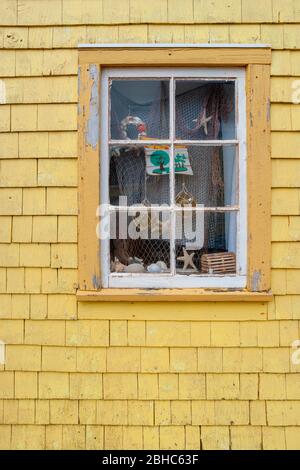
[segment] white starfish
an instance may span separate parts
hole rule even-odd
[[[197,269],[193,261],[193,258],[195,254],[194,252],[190,254],[188,254],[187,250],[183,246],[183,256],[176,257],[178,261],[182,261],[184,263],[183,270],[184,271],[186,271],[189,266],[195,271],[197,271]]]
[[[207,123],[211,120],[213,116],[206,117],[206,108],[204,108],[202,114],[198,118],[193,120],[194,123],[195,121],[198,125],[199,130],[202,126],[203,127],[205,135],[207,135],[208,134]]]

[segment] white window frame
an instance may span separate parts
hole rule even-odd
[[[235,144],[237,149],[238,179],[238,206],[234,206],[237,215],[236,254],[236,273],[224,275],[210,275],[198,273],[188,275],[164,273],[154,274],[110,273],[110,239],[100,240],[101,266],[101,278],[103,288],[245,288],[247,283],[247,162],[246,139],[246,105],[245,68],[240,67],[232,68],[223,67],[213,68],[187,68],[183,67],[161,68],[150,67],[140,68],[125,68],[107,68],[103,70],[101,82],[101,135],[100,158],[100,196],[101,204],[109,204],[109,79],[144,78],[165,78],[170,79],[170,129],[170,137],[174,135],[173,129],[174,117],[174,79],[178,78],[197,79],[213,79],[236,80],[236,139],[232,140],[197,141],[193,140],[192,144],[213,145],[224,145]],[[173,158],[174,140],[159,139],[160,142],[171,146],[171,162]],[[174,175],[170,171],[170,185],[173,184]],[[190,142],[176,140],[176,144]],[[130,140],[131,144],[142,142]],[[110,143],[120,143],[120,141],[110,141]],[[147,146],[153,141],[147,140]],[[116,210],[114,205],[111,210]],[[204,207],[204,211],[209,209]]]

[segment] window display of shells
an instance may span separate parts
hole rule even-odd
[[[114,261],[111,264],[111,272],[120,273],[141,273],[145,272],[152,273],[160,273],[167,272],[168,268],[165,262],[160,260],[155,263],[151,264],[145,268],[142,260],[138,258],[134,257],[129,259],[129,263],[127,266],[123,264],[115,257]]]
[[[147,271],[151,273],[157,273],[166,272],[168,269],[166,263],[163,261],[158,261],[155,263],[151,264],[147,267]]]

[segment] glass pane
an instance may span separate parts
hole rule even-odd
[[[110,203],[113,205],[125,205],[142,204],[149,205],[149,203],[162,205],[169,204],[170,195],[169,178],[169,169],[170,151],[168,146],[157,145],[133,146],[110,146],[110,170],[109,187]],[[122,196],[122,204],[119,198]]]
[[[237,187],[237,163],[236,152],[237,150],[235,146],[205,146],[193,145],[191,146],[176,148],[175,161],[175,200],[179,205],[183,205],[189,200],[191,205],[201,204],[207,207],[220,207],[234,205],[238,204]],[[187,170],[183,172],[177,171],[176,160],[179,162],[182,154],[186,155],[184,165]]]
[[[111,272],[139,274],[137,273],[147,273],[156,274],[169,272],[170,268],[170,244],[169,240],[170,228],[170,211],[146,210],[144,209],[140,211],[112,211],[110,215],[111,240],[110,247]]]
[[[110,112],[110,133],[112,139],[138,139],[146,137],[152,139],[169,139],[169,80],[142,79],[136,80],[131,79],[121,80],[112,80],[110,90],[111,95]]]
[[[234,139],[236,135],[235,124],[235,81],[229,81],[191,80],[176,80],[176,90],[175,107],[176,121],[175,130],[176,138],[180,140],[209,140]]]
[[[176,213],[176,239],[175,243],[176,265],[176,274],[231,274],[236,272],[236,264],[235,260],[236,254],[237,212],[206,212],[193,210],[187,211],[182,210]]]

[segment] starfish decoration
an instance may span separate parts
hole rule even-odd
[[[184,271],[186,271],[189,266],[195,271],[197,271],[197,269],[193,261],[193,258],[195,254],[194,252],[190,254],[189,255],[186,249],[187,248],[183,248],[183,256],[176,257],[178,261],[182,261],[184,263],[183,270]]]
[[[211,120],[213,116],[206,117],[206,108],[204,108],[202,114],[197,118],[192,121],[197,123],[198,130],[199,129],[202,127],[203,127],[205,135],[208,135],[207,123]]]

